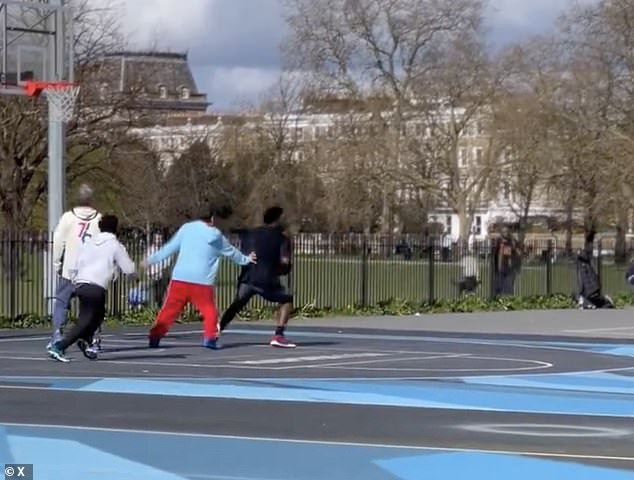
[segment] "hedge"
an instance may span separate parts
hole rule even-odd
[[[295,309],[292,317],[307,318],[321,318],[343,316],[404,316],[418,314],[459,313],[570,309],[578,308],[569,295],[551,295],[549,296],[515,297],[503,297],[496,300],[483,299],[475,296],[466,297],[456,300],[440,300],[431,304],[420,304],[405,300],[393,299],[371,306],[363,307],[351,305],[343,309],[325,308],[315,308],[310,305]],[[156,309],[141,309],[127,312],[121,315],[107,317],[106,325],[151,325],[156,315]],[[23,315],[15,318],[0,317],[0,328],[50,328],[50,316]],[[274,311],[272,307],[245,309],[239,317],[246,321],[253,321],[271,319]],[[621,308],[634,305],[634,297],[627,293],[614,298],[617,308]],[[182,323],[199,322],[199,316],[194,313],[185,313],[181,318]]]

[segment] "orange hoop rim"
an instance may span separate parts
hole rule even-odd
[[[44,89],[53,89],[58,90],[73,87],[76,85],[70,82],[55,82],[33,81],[26,81],[25,84],[25,90],[28,96],[36,96],[40,94]]]

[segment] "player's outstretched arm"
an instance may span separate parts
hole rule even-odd
[[[237,264],[243,266],[248,264],[257,262],[257,258],[254,251],[248,255],[244,255],[223,236],[220,236],[219,240],[221,244],[220,252],[223,256],[227,257],[232,261]]]
[[[124,274],[130,277],[134,280],[138,277],[134,263],[127,252],[126,248],[120,243],[115,251],[114,258],[117,265]]]
[[[173,237],[167,242],[156,252],[148,257],[144,263],[144,265],[151,265],[162,262],[167,258],[175,253],[180,249],[182,236],[183,227],[181,227]]]

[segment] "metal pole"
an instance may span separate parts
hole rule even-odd
[[[52,103],[48,101],[48,157],[49,161],[48,168],[48,231],[49,235],[48,256],[45,272],[49,272],[48,286],[52,289],[48,295],[49,314],[52,314],[53,306],[53,297],[57,287],[57,278],[52,269],[52,237],[56,226],[64,211],[65,183],[65,131],[64,124],[52,115]],[[53,16],[55,22],[54,55],[50,60],[49,81],[58,81],[63,80],[64,44],[65,35],[64,28],[64,14],[60,7]],[[50,4],[62,7],[62,0],[50,0]]]
[[[7,45],[8,40],[7,33],[7,20],[8,22],[7,8],[4,4],[0,8],[2,23],[2,77],[0,80],[3,83],[7,82],[6,73],[7,75],[7,64],[8,60]]]

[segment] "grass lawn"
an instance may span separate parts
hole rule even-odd
[[[452,282],[460,278],[461,270],[458,264],[434,262],[431,268],[427,261],[415,260],[408,261],[393,259],[368,261],[365,268],[360,257],[351,258],[296,257],[294,270],[291,281],[296,300],[296,306],[311,304],[317,307],[342,307],[361,303],[364,298],[368,304],[375,304],[380,301],[396,298],[422,303],[433,298],[456,298],[459,292]],[[47,306],[45,299],[42,256],[30,252],[21,256],[19,263],[22,274],[20,279],[10,282],[0,271],[0,315],[13,317],[22,314],[46,314]],[[546,265],[524,265],[515,283],[515,293],[519,296],[547,294]],[[226,308],[232,299],[238,268],[227,261],[222,261],[216,288],[216,302],[220,309]],[[572,294],[575,287],[575,264],[557,263],[552,266],[552,293]],[[605,293],[617,295],[629,290],[624,278],[624,267],[618,267],[612,264],[604,264],[602,268],[602,282]],[[131,285],[124,279],[111,288],[109,297],[110,311],[121,311],[127,309],[127,293]],[[477,293],[483,297],[490,297],[489,263],[483,260],[480,265],[481,284]],[[265,305],[263,301],[257,300],[254,305]]]

